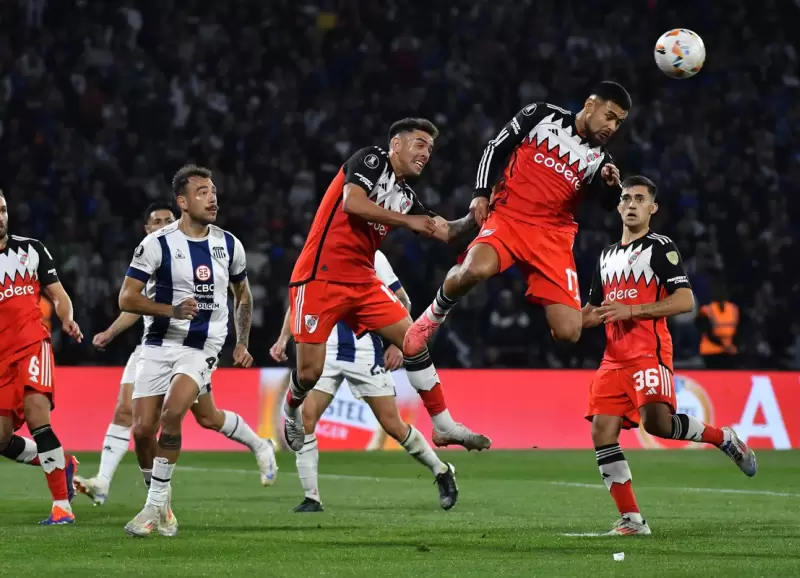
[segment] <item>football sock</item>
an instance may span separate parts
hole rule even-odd
[[[71,512],[71,508],[68,499],[68,492],[66,476],[66,458],[60,442],[49,424],[35,429],[31,432],[38,450],[38,458],[45,475],[53,499],[54,505],[60,507],[66,511]]]
[[[723,430],[719,428],[705,424],[696,418],[686,414],[676,414],[672,416],[672,439],[678,439],[711,444],[718,447],[724,443],[725,437]]]
[[[40,462],[38,458],[38,451],[36,443],[32,440],[17,435],[13,435],[6,448],[0,455],[7,458],[20,463],[39,466]]]
[[[153,470],[152,469],[148,469],[140,468],[140,470],[143,476],[144,482],[147,488],[149,489],[151,485],[152,475]]]
[[[305,398],[310,390],[313,389],[313,386],[307,390],[301,385],[298,378],[296,369],[293,369],[290,375],[290,381],[289,388],[287,392],[286,401],[287,410],[295,410],[301,406]],[[289,417],[296,418],[296,411],[292,411],[292,415]],[[285,412],[289,415],[290,411]]]
[[[172,475],[176,464],[169,464],[166,458],[158,457],[154,459],[151,481],[146,502],[146,505],[150,505],[161,508],[166,505],[168,498],[168,493]]]
[[[443,323],[447,315],[453,308],[456,305],[457,301],[447,296],[444,291],[444,286],[440,287],[434,300],[424,313],[429,320],[437,324]]]
[[[106,483],[110,484],[115,472],[128,450],[130,442],[131,428],[111,423],[108,427],[104,440],[103,450],[102,450],[98,477],[102,477]]]
[[[637,504],[632,486],[632,477],[630,469],[619,444],[616,443],[595,447],[597,461],[601,475],[616,505],[621,516],[626,517],[635,522],[642,523],[643,521],[639,508]]]
[[[415,459],[430,469],[435,476],[447,471],[448,467],[445,463],[441,461],[422,435],[417,429],[409,424],[409,430],[405,439],[400,442],[403,448]]]
[[[238,414],[226,410],[222,410],[225,417],[224,423],[220,431],[225,436],[249,448],[252,452],[256,452],[264,442]]]
[[[410,384],[419,394],[435,428],[442,433],[452,430],[456,425],[447,408],[444,393],[437,373],[427,348],[413,357],[404,356],[406,374]]]
[[[315,434],[306,434],[303,448],[296,453],[296,465],[301,484],[304,491],[305,497],[321,502],[318,486],[318,469],[319,453],[317,440]]]

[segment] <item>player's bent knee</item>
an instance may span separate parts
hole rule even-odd
[[[139,422],[133,425],[132,431],[135,442],[139,443],[148,441],[155,438],[158,428],[158,424],[152,424],[143,422]]]
[[[489,279],[497,273],[498,268],[496,263],[492,260],[478,259],[470,259],[462,265],[458,274],[459,281],[463,284],[470,285],[474,285]]]
[[[300,384],[309,389],[313,387],[319,380],[322,374],[322,367],[318,367],[315,365],[307,364],[309,365],[304,365],[298,368],[297,373],[298,380]]]
[[[662,438],[671,438],[672,434],[672,415],[669,407],[665,404],[647,404],[641,408],[642,417],[643,421],[642,426],[647,433],[654,436]]]
[[[180,432],[182,421],[185,414],[171,407],[164,407],[162,410],[160,420],[162,430],[168,430],[172,432]]]

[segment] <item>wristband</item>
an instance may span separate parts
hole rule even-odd
[[[491,190],[488,188],[478,188],[480,189],[475,189],[472,196],[474,200],[474,198],[484,198],[489,199],[491,194]]]

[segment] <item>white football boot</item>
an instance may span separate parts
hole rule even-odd
[[[627,517],[621,517],[615,524],[611,531],[608,532],[604,535],[611,536],[638,535],[651,535],[651,531],[646,521],[644,520],[640,523],[634,521]]]
[[[109,488],[109,483],[99,476],[90,478],[86,478],[76,475],[73,481],[73,485],[76,491],[85,495],[97,506],[101,506],[105,504],[107,500]]]
[[[255,454],[261,476],[261,482],[263,486],[270,486],[275,483],[277,476],[278,468],[275,457],[275,451],[274,442],[270,439],[264,439],[262,446]]]
[[[757,465],[755,453],[741,440],[733,429],[729,427],[721,428],[725,435],[726,441],[718,448],[729,457],[739,468],[744,473],[749,477],[755,476],[757,472]]]

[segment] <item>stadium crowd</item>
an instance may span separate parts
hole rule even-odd
[[[250,349],[258,365],[270,365],[268,349],[278,332],[286,303],[288,278],[321,194],[343,161],[359,147],[386,142],[389,123],[406,115],[427,116],[442,130],[432,160],[416,190],[427,206],[452,219],[466,213],[482,147],[523,104],[544,100],[578,111],[594,82],[610,78],[623,84],[635,98],[633,112],[610,149],[624,176],[642,172],[660,185],[658,231],[673,238],[681,250],[700,304],[710,301],[712,284],[723,284],[742,311],[738,361],[746,367],[800,368],[800,316],[793,306],[800,289],[796,255],[800,217],[800,103],[797,53],[791,42],[799,7],[775,1],[690,3],[694,29],[707,41],[707,67],[692,81],[675,81],[662,76],[653,62],[653,43],[663,31],[680,24],[680,3],[651,0],[478,0],[464,4],[447,1],[291,0],[208,2],[197,0],[23,0],[0,5],[0,183],[10,203],[12,232],[42,239],[54,255],[62,280],[75,301],[76,318],[87,337],[106,328],[117,314],[117,292],[133,251],[143,235],[141,214],[150,202],[170,198],[169,178],[187,160],[214,169],[221,207],[218,224],[236,234],[246,247],[255,308]],[[473,293],[460,304],[434,343],[434,358],[440,367],[590,367],[602,352],[602,331],[589,331],[577,348],[555,348],[540,310],[524,303],[521,281],[512,271]],[[420,314],[457,255],[453,250],[399,231],[391,234],[384,248]],[[580,217],[581,228],[574,248],[584,297],[600,250],[619,236],[619,218],[587,203]],[[140,335],[132,329],[103,354],[63,338],[54,329],[59,364],[122,364]],[[694,312],[672,321],[679,363],[697,363],[698,341]],[[723,11],[730,27],[716,27]]]

